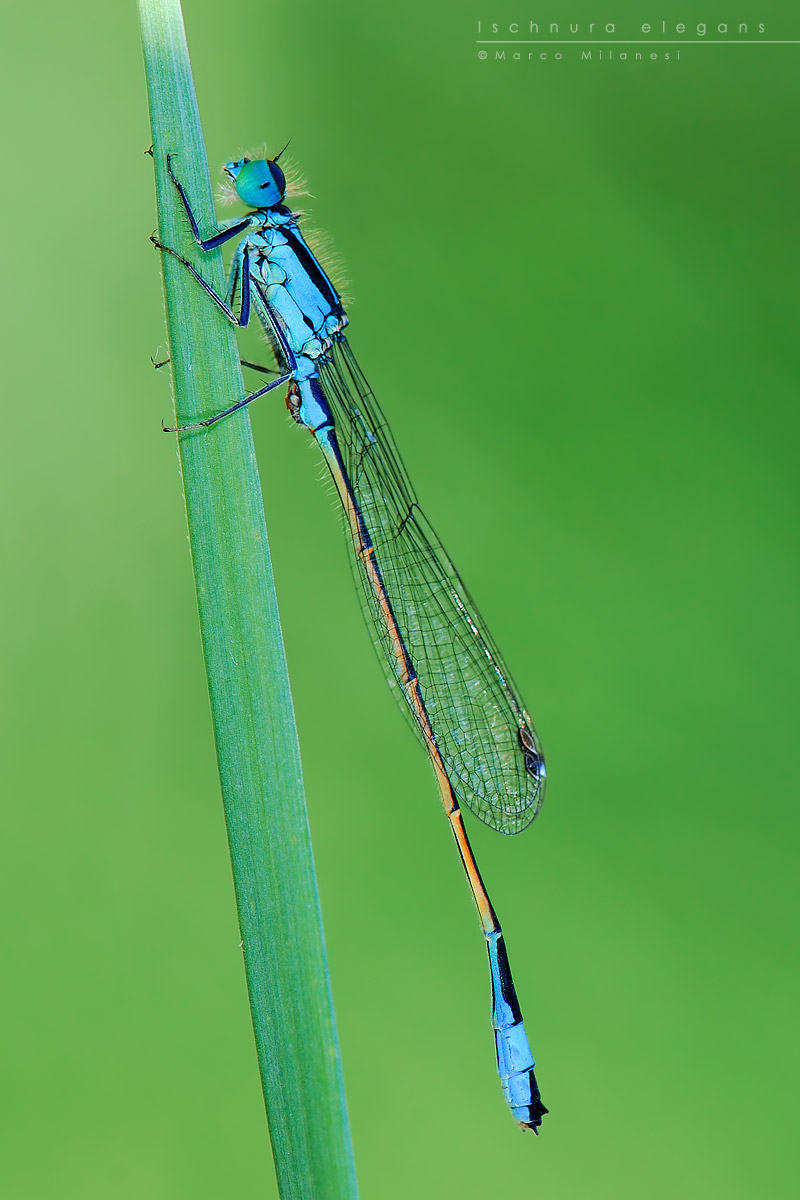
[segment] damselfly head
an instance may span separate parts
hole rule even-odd
[[[242,201],[251,208],[264,209],[274,207],[282,202],[286,189],[286,180],[283,172],[275,160],[243,158],[226,164],[223,169],[227,176],[235,186],[237,192]]]

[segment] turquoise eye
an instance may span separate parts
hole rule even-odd
[[[285,190],[285,176],[278,165],[268,160],[259,159],[250,161],[245,159],[238,169],[236,164],[232,164],[234,169],[230,173],[234,178],[237,191],[244,203],[254,208],[267,208],[275,206],[282,201]]]

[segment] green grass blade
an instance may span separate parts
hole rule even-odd
[[[286,1200],[349,1200],[357,1193],[301,774],[300,759],[248,413],[242,411],[207,430],[179,435],[179,450],[200,620],[253,1023],[280,1194]],[[213,219],[211,189],[179,2],[175,0],[139,0],[151,116],[161,241],[189,257],[219,292],[225,285],[220,253],[202,255],[191,239],[185,217],[165,170],[165,153],[175,153],[175,164],[203,228],[210,229]],[[181,264],[162,254],[177,425],[220,410],[244,395],[236,339],[230,325]]]

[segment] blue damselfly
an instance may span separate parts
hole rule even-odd
[[[225,174],[251,212],[203,236],[169,154],[166,164],[198,245],[206,252],[237,238],[226,296],[219,296],[188,260],[153,237],[156,245],[181,261],[232,323],[244,328],[255,309],[275,353],[279,373],[266,386],[200,422],[170,432],[208,428],[261,395],[286,384],[288,406],[294,419],[312,433],[324,456],[344,510],[355,573],[361,587],[364,611],[392,688],[430,756],[443,803],[480,916],[490,961],[497,1063],[505,1097],[518,1124],[537,1132],[546,1109],[542,1104],[501,929],[483,883],[463,824],[460,802],[494,830],[513,835],[528,826],[541,808],[545,785],[544,759],[534,728],[501,657],[456,569],[420,508],[382,412],[353,355],[344,332],[348,322],[342,300],[300,231],[299,216],[283,204],[287,181],[277,158],[245,158],[226,164]]]

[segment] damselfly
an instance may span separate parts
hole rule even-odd
[[[544,759],[537,736],[500,655],[449,556],[420,509],[383,414],[357,364],[343,331],[348,322],[341,298],[300,231],[299,216],[284,205],[286,178],[276,158],[243,158],[223,168],[238,196],[252,211],[203,237],[170,155],[166,163],[198,245],[206,252],[238,237],[226,296],[220,296],[182,255],[154,239],[156,245],[182,262],[231,322],[244,328],[254,308],[270,341],[280,368],[278,376],[258,391],[197,423],[170,432],[209,427],[264,393],[288,384],[287,404],[294,419],[311,432],[321,450],[343,506],[355,573],[361,585],[364,610],[390,684],[430,756],[442,800],[479,913],[489,955],[497,1063],[505,1097],[518,1124],[537,1133],[544,1112],[499,921],[486,892],[463,824],[460,802],[494,830],[514,835],[531,823],[542,805],[545,783]]]

